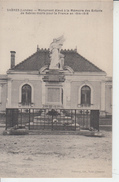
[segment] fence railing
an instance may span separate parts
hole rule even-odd
[[[6,129],[17,126],[17,127],[21,128],[25,127],[32,130],[38,129],[37,130],[41,129],[43,130],[47,129],[56,130],[72,130],[89,129],[93,128],[94,129],[99,130],[99,110],[90,110],[70,109],[40,109],[34,108],[36,109],[27,108],[29,109],[23,108],[18,109],[16,108],[7,108],[6,111]]]

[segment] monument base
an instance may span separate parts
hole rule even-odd
[[[63,71],[59,70],[55,69],[57,70],[53,69],[51,69],[47,71],[45,76],[43,77],[43,81],[46,82],[64,82],[65,81],[65,77]]]

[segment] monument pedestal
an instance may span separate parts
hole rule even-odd
[[[46,82],[64,82],[65,81],[65,77],[63,71],[52,69],[47,71],[45,76],[43,77],[43,81]]]

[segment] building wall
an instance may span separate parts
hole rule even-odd
[[[0,112],[5,111],[6,107],[7,97],[7,82],[1,84],[0,82],[0,88],[1,86],[0,90],[1,88],[0,95],[1,93],[0,98],[1,96],[0,101]]]
[[[110,85],[106,85],[106,99],[105,97],[106,101],[106,107],[105,105],[106,109],[105,110],[107,114],[112,114],[112,86]]]
[[[11,106],[14,107],[18,107],[19,99],[19,87],[22,82],[23,81],[14,80],[12,81],[11,82],[11,91],[12,89],[11,94]],[[8,100],[9,102],[9,97]],[[8,92],[9,92],[9,91],[8,90]]]
[[[80,82],[72,82],[71,85],[71,108],[75,108],[88,109],[100,109],[101,95],[101,93],[100,95],[101,91],[100,82],[98,81],[89,81],[85,83],[82,81],[78,81]],[[89,107],[81,107],[80,103],[81,104],[80,100],[81,94],[80,90],[82,86],[85,86],[83,85],[88,85],[91,89],[91,106]]]
[[[34,81],[36,82],[33,81],[31,82],[34,88],[34,107],[37,107],[42,108],[42,82],[40,81]]]
[[[20,104],[18,103],[21,103],[21,89],[24,84],[29,84],[31,86],[32,90],[32,102],[34,107],[40,107],[38,108],[42,107],[42,84],[40,80],[27,80],[29,81],[21,80],[12,80],[11,87],[12,92],[11,93],[11,107],[19,107]]]
[[[65,82],[57,83],[56,82],[57,87],[59,85],[62,89],[63,87],[63,107],[69,109],[97,109],[101,110],[110,114],[112,113],[112,104],[111,99],[112,101],[111,85],[111,81],[110,83],[108,82],[107,84],[107,81],[104,76],[94,76],[77,75],[73,75],[66,76]],[[8,74],[8,81],[7,79],[3,85],[2,83],[1,92],[1,98],[0,111],[5,110],[6,107],[13,107],[17,108],[20,107],[21,97],[21,87],[26,83],[31,85],[32,89],[32,95],[33,93],[32,102],[33,103],[32,107],[41,108],[46,104],[46,85],[51,85],[49,86],[55,85],[55,83],[51,84],[52,83],[46,83],[42,81],[42,75],[36,74],[32,75],[27,73],[22,74],[18,74],[14,73],[15,74]],[[91,89],[91,104],[93,104],[89,107],[82,107],[80,104],[80,100],[81,94],[80,90],[83,85],[88,85]],[[103,89],[106,91],[102,93],[102,83],[103,85]],[[7,105],[6,103],[7,100]]]

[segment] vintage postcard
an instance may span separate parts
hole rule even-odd
[[[113,1],[105,1],[35,1],[0,1],[0,23],[1,27],[0,32],[0,95],[0,177],[3,178],[112,178],[112,92],[113,88],[112,83],[113,53]]]

